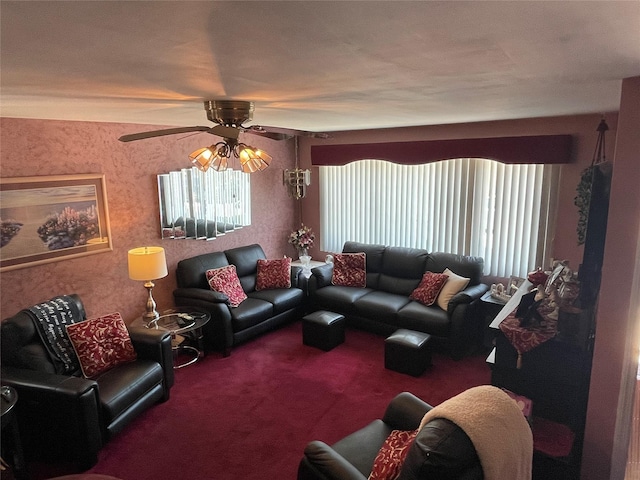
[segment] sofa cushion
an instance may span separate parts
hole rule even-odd
[[[411,293],[410,298],[428,306],[432,305],[436,300],[439,294],[449,277],[444,274],[434,273],[429,271],[424,273],[421,281],[418,287]]]
[[[219,268],[229,265],[224,252],[212,252],[185,259],[178,262],[177,266],[176,275],[177,284],[179,288],[196,288],[209,289],[210,287],[205,274],[207,270]]]
[[[470,279],[469,285],[475,285],[481,283],[484,267],[484,260],[482,257],[461,255],[441,252],[431,252],[428,257],[425,270],[439,273],[444,271],[447,267],[459,275]]]
[[[428,256],[427,250],[401,247],[387,247],[384,253],[383,260],[383,265],[378,286],[378,289],[390,292],[409,296],[414,289],[418,286],[426,269],[426,263]]]
[[[379,450],[393,429],[381,420],[377,419],[362,428],[352,433],[332,445],[333,450],[345,458],[348,458],[350,463],[366,477],[370,474],[372,466]]]
[[[256,325],[270,318],[274,315],[274,308],[272,303],[258,298],[248,298],[236,308],[230,310],[232,319],[233,331],[237,332]]]
[[[206,270],[206,277],[209,283],[211,289],[225,294],[229,299],[230,306],[234,307],[238,307],[247,297],[241,285],[237,274],[235,265],[230,265],[221,268]]]
[[[375,459],[371,473],[367,480],[396,480],[399,476],[403,464],[410,447],[419,430],[408,431],[400,430],[393,430],[386,439],[379,451]]]
[[[155,361],[143,359],[138,359],[137,361],[121,365],[102,374],[95,379],[98,384],[103,411],[107,425],[111,424],[117,417],[136,403],[136,399],[141,399],[156,386],[161,385],[164,377],[162,367]]]
[[[439,307],[446,311],[452,297],[465,288],[469,283],[470,279],[460,276],[453,272],[448,268],[446,268],[443,273],[449,277],[439,294],[437,299],[437,303]]]
[[[364,252],[352,253],[334,254],[334,265],[332,277],[332,284],[338,286],[358,287],[362,288],[366,287],[366,257]]]
[[[121,364],[135,361],[137,356],[132,344],[130,336],[125,324],[119,313],[111,314],[71,324],[66,327],[67,334],[78,357],[83,375],[87,378],[93,378]]]
[[[374,290],[366,288],[358,288],[338,286],[329,285],[316,291],[314,299],[318,307],[327,310],[342,313],[353,313],[356,311],[355,304],[356,300]]]
[[[397,317],[397,327],[428,333],[435,336],[448,337],[450,333],[450,321],[448,313],[434,306],[426,306],[416,301],[412,301],[399,310]]]
[[[291,288],[291,258],[285,256],[284,258],[272,260],[258,259],[257,264],[256,290],[261,290],[287,288]]]
[[[387,247],[383,245],[360,243],[361,242],[346,241],[343,247],[342,253],[353,253],[364,252],[366,257],[366,285],[371,288],[378,289],[378,282],[383,266],[383,256]]]
[[[473,444],[465,433],[451,421],[441,418],[436,418],[427,424],[421,429],[411,445],[407,454],[400,473],[399,480],[411,480],[419,478],[483,478],[481,465]]]
[[[266,259],[266,256],[261,246],[256,244],[246,246],[238,247],[224,251],[229,264],[236,265],[236,271],[243,289],[246,293],[254,290],[256,285],[257,261],[260,259]]]
[[[248,293],[248,297],[263,300],[269,302],[273,305],[273,311],[275,315],[300,306],[304,301],[304,290],[297,288],[289,288],[285,289],[273,289],[256,291]]]
[[[396,319],[398,311],[411,301],[407,296],[393,294],[387,292],[374,290],[358,298],[355,302],[356,315],[364,317],[387,324],[396,325]]]

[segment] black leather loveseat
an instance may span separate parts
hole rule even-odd
[[[48,350],[28,310],[24,310],[2,321],[0,327],[2,366],[2,384],[14,387],[18,394],[17,406],[19,429],[27,458],[40,461],[73,462],[81,469],[89,468],[97,462],[99,450],[106,442],[140,414],[153,405],[168,399],[174,380],[173,359],[170,334],[166,331],[142,328],[129,330],[129,334],[137,359],[117,366],[90,379],[83,377],[80,372],[60,373],[58,360]],[[87,319],[82,300],[74,294],[62,297],[72,303],[76,323]]]
[[[448,349],[454,358],[459,358],[473,345],[481,342],[482,334],[479,315],[474,313],[474,307],[489,287],[481,282],[484,264],[483,258],[408,248],[350,242],[346,242],[342,253],[355,253],[364,252],[366,256],[366,288],[332,285],[333,267],[331,263],[314,268],[308,284],[311,308],[331,311],[345,315],[350,325],[383,335],[387,335],[400,328],[423,332],[431,335],[433,340]],[[437,305],[426,306],[409,298],[414,289],[418,286],[425,272],[443,273],[447,268],[461,277],[469,278],[468,286],[452,297],[445,311]]]
[[[203,327],[204,345],[207,350],[222,349],[225,355],[229,355],[232,347],[285,323],[300,318],[305,308],[306,298],[300,283],[301,267],[291,267],[291,287],[261,290],[256,291],[257,263],[259,259],[267,259],[261,245],[254,244],[223,251],[204,254],[183,260],[178,263],[176,272],[178,288],[174,292],[175,304],[181,306],[192,306],[206,309],[211,315],[211,320]],[[229,265],[235,265],[241,285],[248,298],[235,307],[229,306],[229,298],[224,294],[211,289],[206,277],[207,270],[221,268]]]

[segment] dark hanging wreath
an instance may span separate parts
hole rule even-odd
[[[574,198],[574,203],[578,208],[579,217],[577,227],[578,245],[585,244],[591,198],[593,177],[596,165],[605,161],[605,133],[609,128],[604,118],[602,118],[597,128],[598,136],[594,153],[591,165],[582,171],[580,181],[576,190],[577,192]]]

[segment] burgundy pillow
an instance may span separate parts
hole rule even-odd
[[[395,480],[399,477],[401,469],[410,447],[418,432],[418,430],[409,431],[393,430],[386,439],[375,458],[373,468],[367,480]]]
[[[420,283],[416,289],[411,293],[410,298],[428,306],[433,305],[438,297],[439,294],[449,277],[444,274],[427,271],[424,274]]]
[[[136,360],[137,357],[125,324],[119,312],[108,315],[72,324],[66,326],[67,333],[79,360],[83,374],[87,378],[94,378],[118,365]]]
[[[269,260],[258,259],[257,264],[257,273],[256,290],[287,288],[291,288],[291,258],[285,257],[281,259]]]
[[[364,252],[358,253],[351,253],[333,254],[333,263],[334,265],[332,277],[332,285],[359,287],[364,288],[366,285],[366,257]]]
[[[235,265],[229,265],[221,268],[206,270],[206,277],[211,289],[227,295],[231,307],[238,307],[247,297],[241,285],[237,274]]]

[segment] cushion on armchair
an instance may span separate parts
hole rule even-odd
[[[374,461],[373,468],[368,480],[397,480],[410,447],[419,431],[417,429],[411,431],[393,430],[389,435],[380,449]]]
[[[72,324],[67,326],[67,334],[76,353],[84,376],[88,378],[94,378],[116,366],[136,360],[137,356],[132,344],[129,332],[119,312]]]

